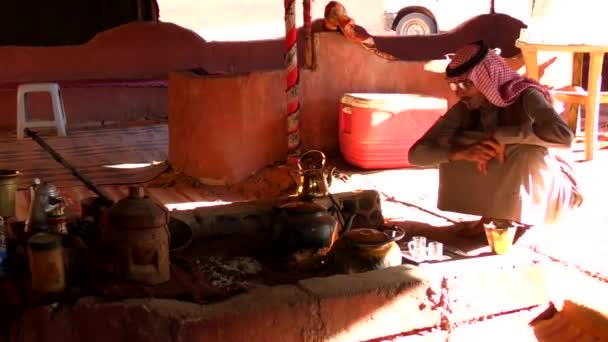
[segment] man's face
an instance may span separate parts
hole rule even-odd
[[[450,82],[450,87],[456,94],[459,97],[460,101],[464,103],[469,110],[478,109],[489,106],[489,101],[485,97],[475,86],[472,81],[468,80],[464,80],[457,82]]]

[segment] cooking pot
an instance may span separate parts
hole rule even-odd
[[[352,229],[343,234],[334,244],[327,257],[327,270],[332,273],[343,273],[347,274],[363,272],[385,268],[400,265],[402,261],[401,249],[396,242],[404,237],[404,232],[397,227],[376,229],[374,228],[362,228]]]
[[[102,236],[104,243],[110,247],[111,260],[114,273],[121,278],[149,285],[154,285],[166,282],[170,279],[169,244],[169,214],[165,207],[159,204],[146,195],[142,186],[131,186],[127,197],[120,200],[103,213],[107,219],[107,225],[104,229]]]
[[[282,255],[289,255],[304,250],[309,250],[318,251],[323,255],[327,253],[337,238],[339,229],[338,222],[334,216],[329,213],[327,209],[313,202],[299,201],[293,201],[278,206],[274,208],[275,212],[273,223],[273,239],[276,252]]]

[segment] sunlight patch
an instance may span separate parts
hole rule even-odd
[[[123,169],[131,169],[148,167],[149,166],[161,164],[163,162],[157,161],[153,161],[149,163],[128,163],[122,164],[106,165],[102,166],[108,168]]]
[[[166,208],[171,211],[176,210],[189,210],[201,207],[206,207],[222,205],[229,204],[233,202],[217,201],[200,201],[196,202],[173,203],[165,204]]]

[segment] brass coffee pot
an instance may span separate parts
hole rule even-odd
[[[324,197],[328,195],[335,169],[326,167],[326,157],[323,152],[316,150],[309,150],[303,154],[298,160],[298,166],[300,182],[297,190],[297,194],[301,199],[306,200],[314,198]]]
[[[50,229],[49,216],[53,211],[62,209],[64,202],[57,189],[53,184],[36,178],[30,188],[30,197],[31,199],[28,216],[26,224],[26,231],[33,233],[39,231],[46,231]]]

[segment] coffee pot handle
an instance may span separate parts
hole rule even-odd
[[[308,150],[299,157],[297,162],[298,168],[301,172],[302,169],[301,162],[307,155],[315,153],[320,154],[321,158],[321,168],[325,167],[326,160],[326,156],[325,155],[322,151],[316,150]]]

